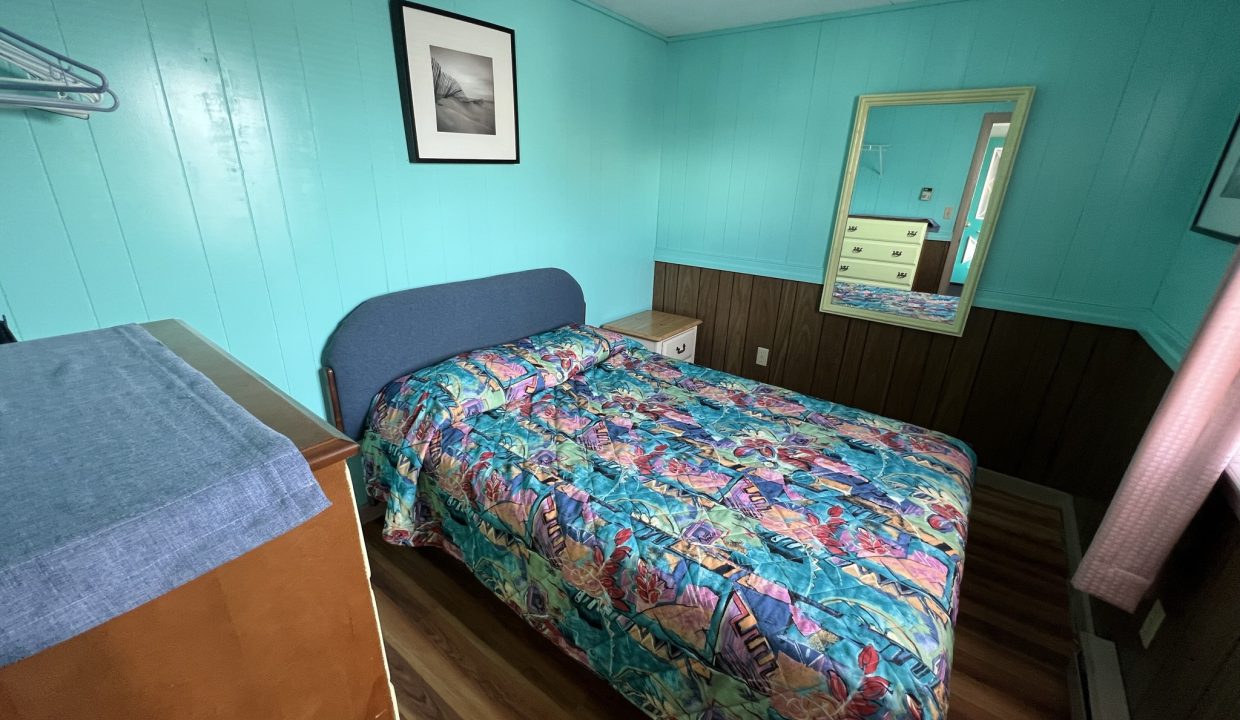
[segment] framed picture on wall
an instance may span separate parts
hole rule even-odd
[[[511,29],[430,7],[400,0],[392,0],[391,6],[396,57],[410,162],[519,163],[519,145],[515,61],[515,33]]]
[[[1192,227],[1193,231],[1235,243],[1240,243],[1240,144],[1237,140],[1237,131],[1240,127],[1240,119],[1238,117]]]

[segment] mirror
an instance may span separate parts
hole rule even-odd
[[[821,311],[956,335],[962,334],[995,229],[1033,94],[1033,87],[860,96],[835,222],[821,305]]]

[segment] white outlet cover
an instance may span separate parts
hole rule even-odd
[[[1141,642],[1143,647],[1148,649],[1162,623],[1166,619],[1166,614],[1160,600],[1156,600],[1147,615],[1140,629],[1139,634]]]
[[[767,366],[769,359],[769,349],[764,347],[758,347],[755,360],[756,364],[760,366]]]

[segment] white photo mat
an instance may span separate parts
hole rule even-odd
[[[406,132],[411,134],[410,161],[515,162],[519,160],[516,99],[512,33],[409,4],[399,3],[399,21],[403,30],[405,71],[402,75],[403,97],[408,99],[406,109]],[[438,109],[432,65],[432,46],[490,59],[493,77],[494,133],[449,132],[441,130],[437,121]]]

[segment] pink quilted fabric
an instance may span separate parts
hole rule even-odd
[[[1133,613],[1187,526],[1240,447],[1240,255],[1236,255],[1213,303],[1143,438],[1099,530],[1072,581],[1077,588]]]

